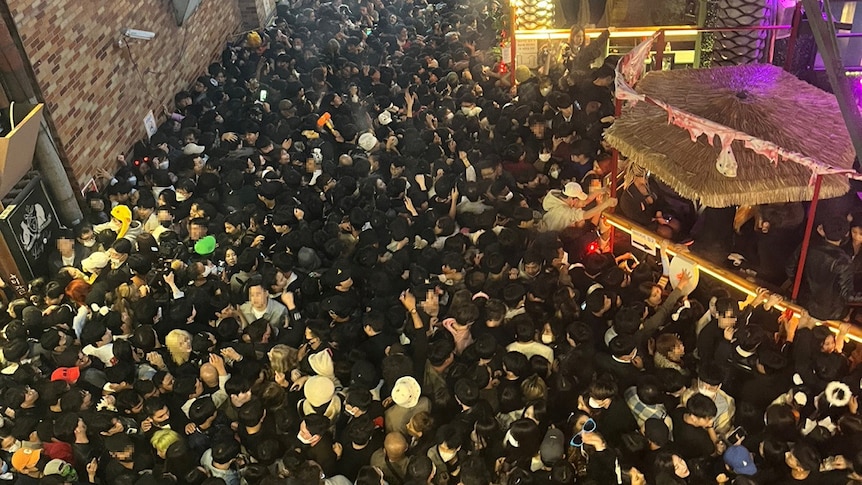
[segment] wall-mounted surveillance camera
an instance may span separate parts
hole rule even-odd
[[[123,36],[133,39],[137,40],[141,40],[148,41],[153,39],[157,35],[153,32],[141,30],[133,29],[127,29],[122,32]]]

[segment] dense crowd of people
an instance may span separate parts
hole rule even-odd
[[[861,483],[862,420],[857,401],[862,373],[854,346],[805,316],[797,320],[777,310],[781,298],[765,291],[745,301],[684,273],[672,289],[665,242],[655,256],[609,249],[598,216],[618,202],[601,187],[608,157],[601,133],[613,121],[612,64],[574,28],[562,66],[540,76],[522,66],[509,74],[494,51],[501,6],[488,2],[426,4],[420,0],[302,1],[279,6],[275,24],[232,45],[191,87],[175,96],[176,110],[116,173],[104,172],[104,190],[87,195],[86,222],[59,234],[44,277],[31,282],[27,299],[10,297],[1,321],[3,366],[0,376],[0,479],[23,484],[304,484],[476,485]],[[619,208],[635,212],[657,204],[643,173],[632,171]],[[826,243],[850,230],[840,219],[825,224]],[[659,212],[650,220],[670,237],[674,226]]]

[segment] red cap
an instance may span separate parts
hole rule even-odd
[[[58,381],[62,380],[72,384],[76,383],[80,376],[80,371],[78,367],[62,367],[56,369],[51,375],[51,381]]]

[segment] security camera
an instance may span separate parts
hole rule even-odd
[[[153,39],[157,35],[153,32],[141,30],[133,29],[127,29],[123,31],[123,36],[133,39],[137,40],[141,40],[148,41]]]

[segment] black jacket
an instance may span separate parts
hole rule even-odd
[[[821,242],[810,247],[805,263],[802,278],[799,301],[806,308],[812,316],[818,319],[839,319],[845,316],[847,301],[854,292],[853,283],[853,262],[847,253],[839,247],[825,242]],[[786,273],[791,279],[795,276],[800,250],[799,249],[786,268]]]

